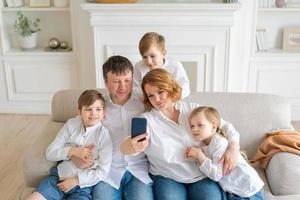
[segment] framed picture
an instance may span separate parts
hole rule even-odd
[[[31,8],[32,7],[50,7],[50,0],[30,0],[29,4]]]
[[[289,51],[300,52],[300,27],[285,27],[283,31],[283,50]]]

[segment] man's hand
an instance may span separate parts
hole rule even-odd
[[[87,162],[81,159],[74,156],[71,157],[72,162],[77,166],[75,167],[79,167],[78,168],[83,170],[88,168],[92,166],[94,164],[93,160],[89,161],[87,161]]]
[[[68,156],[72,155],[71,156],[70,158],[72,161],[76,166],[77,167],[81,169],[86,169],[90,167],[94,164],[94,160],[92,155],[93,147],[94,149],[94,144],[91,144],[87,145],[80,147],[71,148],[71,149]],[[85,153],[87,153],[87,156],[85,156]],[[83,152],[80,151],[83,150]],[[82,157],[83,154],[83,159]],[[75,149],[76,148],[78,149]]]
[[[76,147],[72,147],[69,152],[68,156],[70,159],[73,155],[74,156],[81,159],[86,162],[88,162],[92,160],[93,160],[92,150],[89,150],[92,148],[88,146],[87,147],[85,146],[78,146]]]
[[[223,172],[222,170],[223,176],[224,176],[228,174],[235,166],[236,168],[239,152],[239,144],[235,142],[230,142],[226,151],[222,157],[219,161],[219,163],[223,163]]]
[[[73,188],[77,186],[78,184],[79,186],[79,181],[77,177],[73,177],[71,178],[61,179],[61,182],[58,184],[57,185],[61,191],[63,191],[65,193],[69,191]]]

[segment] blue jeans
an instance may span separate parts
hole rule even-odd
[[[94,186],[93,195],[93,200],[123,200],[121,199],[128,200],[153,200],[153,194],[152,183],[148,184],[146,184],[142,182],[131,174],[130,172],[126,171],[126,172],[123,176],[121,182],[120,187],[118,190],[113,187],[107,183],[102,181],[98,183],[98,184]]]
[[[208,178],[203,179],[194,183],[184,184],[186,183],[180,183],[168,178],[162,176],[156,175],[151,175],[153,182],[153,187],[155,199],[160,200],[217,200],[221,200],[225,198],[225,193],[220,187],[217,183]]]
[[[261,190],[255,194],[249,197],[240,197],[236,195],[231,193],[227,193],[227,199],[230,200],[263,200],[264,198],[264,193],[263,189]]]
[[[61,199],[80,200],[88,200],[92,199],[92,187],[89,187],[81,188],[78,186],[75,187],[66,193],[62,192],[58,187],[57,184],[60,182],[58,174],[57,167],[52,167],[50,170],[50,176],[43,179],[36,189],[35,191],[40,193],[45,198],[50,200],[54,199],[57,200]]]

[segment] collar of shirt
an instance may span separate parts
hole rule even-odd
[[[97,128],[102,126],[102,124],[103,123],[99,122],[96,124],[92,126],[86,127],[85,128],[84,124],[82,120],[81,131],[82,132],[86,134],[88,134],[90,132],[92,132],[96,130]]]

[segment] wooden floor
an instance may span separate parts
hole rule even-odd
[[[24,185],[23,186],[22,162],[23,155],[25,151],[35,140],[45,125],[50,118],[50,116],[44,115],[30,115],[0,114],[0,181],[0,199],[7,200],[18,200],[19,195]]]
[[[20,192],[21,192],[24,186],[22,170],[22,161],[24,153],[29,146],[32,145],[35,140],[50,118],[50,116],[46,115],[42,115],[0,114],[0,181],[0,199],[7,200],[18,200]],[[300,130],[300,122],[293,123],[298,130]]]

